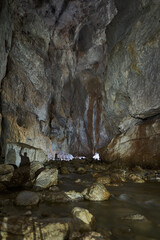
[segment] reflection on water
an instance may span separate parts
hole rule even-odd
[[[130,240],[135,239],[135,240],[160,239],[160,183],[155,183],[135,184],[127,183],[122,186],[116,187],[108,187],[108,189],[111,193],[112,197],[109,201],[99,202],[92,202],[86,201],[67,203],[59,204],[61,203],[51,204],[39,204],[39,206],[32,208],[32,214],[40,218],[53,216],[62,217],[66,217],[71,216],[71,211],[73,207],[77,206],[82,207],[87,209],[95,216],[96,220],[96,230],[103,233],[109,230],[112,234],[110,239],[117,240],[126,239]],[[83,175],[83,179],[82,184],[76,184],[75,181],[79,176],[73,174],[60,179],[64,181],[60,185],[61,190],[72,190],[81,191],[85,188],[87,184],[90,184],[91,180],[88,175]],[[18,208],[18,212],[13,203],[11,202],[2,210],[7,212],[5,214],[17,214],[22,215],[26,209]],[[128,220],[124,217],[134,214],[139,214],[144,216],[146,220]]]

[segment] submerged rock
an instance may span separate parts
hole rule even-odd
[[[90,188],[85,189],[82,193],[83,194],[85,199],[87,200],[94,201],[102,201],[107,200],[109,199],[111,195],[103,184],[98,183],[94,183],[94,184],[89,187]]]
[[[71,191],[65,192],[65,193],[70,199],[74,201],[83,200],[83,194],[75,191],[73,190]]]
[[[53,219],[38,220],[37,218],[27,217],[23,216],[25,217],[8,217],[0,218],[1,232],[1,240],[10,239],[16,239],[20,240],[21,239],[30,240],[34,240],[36,235],[36,239],[40,239],[51,240],[55,239],[56,240],[64,240],[68,234],[69,229],[69,225],[67,221],[62,221],[57,219],[56,221]]]
[[[37,176],[35,184],[36,187],[44,188],[48,188],[53,185],[57,185],[58,181],[58,170],[53,168],[54,169],[46,169],[44,170]]]
[[[39,195],[37,193],[29,191],[23,191],[21,192],[20,192],[16,198],[16,205],[21,206],[27,206],[36,205],[38,204],[40,199],[39,200]]]
[[[105,240],[105,238],[99,233],[97,232],[88,232],[90,233],[85,233],[83,237],[82,236],[82,240]],[[111,238],[107,238],[106,240],[109,240]]]

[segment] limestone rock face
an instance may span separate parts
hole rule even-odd
[[[107,122],[112,129],[110,134],[117,134],[125,131],[141,121],[142,120],[160,113],[160,70],[160,57],[159,53],[160,45],[160,39],[159,16],[160,6],[157,1],[135,1],[131,3],[124,1],[117,1],[117,5],[119,12],[106,31],[108,39],[108,45],[111,53],[108,56],[108,63],[106,71],[105,90],[105,96],[104,103],[106,107],[107,118]]]
[[[28,1],[18,0],[9,5],[12,11],[13,30],[12,47],[9,54],[8,69],[7,76],[3,79],[2,100],[3,130],[3,145],[9,142],[21,142],[50,152],[62,150],[69,153],[76,153],[91,154],[97,146],[102,146],[106,141],[107,136],[103,126],[102,81],[106,65],[105,56],[107,51],[106,44],[105,28],[112,20],[117,12],[115,5],[113,0],[75,1],[67,1],[63,0],[57,1],[52,0],[48,1]]]
[[[160,161],[159,163],[160,155],[160,120],[158,119],[156,120],[152,120],[148,121],[145,123],[137,125],[132,128],[126,132],[118,136],[111,141],[106,148],[101,149],[100,152],[101,156],[103,160],[109,162],[113,162],[115,161],[120,162],[121,166],[123,163],[124,165],[133,166],[138,165],[143,167],[156,168],[160,167]]]
[[[29,161],[30,162],[39,162],[43,163],[47,161],[48,159],[47,155],[46,155],[42,149],[38,149],[25,144],[19,143],[8,143],[6,146],[5,159],[5,163],[9,164],[13,164],[19,166],[25,155],[25,153],[27,157]]]
[[[132,1],[124,0],[91,0],[81,1],[61,0],[57,1],[53,0],[44,1],[22,0],[13,1],[9,0],[1,0],[0,7],[0,71],[1,97],[0,118],[2,129],[2,152],[4,156],[9,143],[23,143],[46,152],[50,158],[54,158],[55,152],[65,152],[74,155],[91,155],[110,142],[108,154],[111,162],[125,150],[125,140],[121,144],[115,143],[119,137],[126,136],[134,129],[141,128],[145,129],[145,121],[151,117],[160,116],[160,57],[159,53],[160,45],[160,34],[159,19],[160,5],[158,0],[136,0]],[[145,142],[147,146],[157,140],[157,134],[153,132],[151,141],[150,133],[146,133],[147,138]],[[154,160],[159,155],[157,142],[149,154]],[[137,129],[139,135],[135,137],[143,142],[143,133]],[[152,132],[152,124],[149,124],[147,132]],[[128,151],[125,155],[131,158],[132,153]],[[114,154],[111,154],[111,143],[114,147]],[[106,157],[102,152],[102,158],[106,159]]]
[[[2,0],[0,4],[0,85],[2,80],[5,77],[7,64],[7,60],[8,54],[10,50],[11,46],[12,30],[12,25],[11,12],[9,8],[9,6],[11,2],[10,0],[4,1]]]

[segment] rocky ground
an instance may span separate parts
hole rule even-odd
[[[96,219],[90,211],[82,207],[75,207],[76,203],[86,201],[90,202],[111,201],[115,198],[114,194],[106,189],[111,188],[119,187],[128,182],[133,182],[139,184],[143,184],[146,182],[160,182],[160,170],[153,170],[143,169],[138,166],[131,169],[119,169],[96,160],[88,159],[83,160],[75,159],[71,161],[49,161],[43,164],[38,162],[33,162],[29,165],[23,165],[18,168],[13,165],[1,164],[0,167],[0,219],[1,239],[53,239],[57,240],[66,239],[81,239],[85,240],[94,239],[118,239],[113,237],[117,233],[107,231],[98,233],[96,226]],[[70,214],[65,216],[65,209],[63,209],[63,217],[55,214],[44,212],[37,216],[34,213],[34,208],[44,204],[55,204],[74,203],[74,207],[70,212]],[[137,213],[124,217],[125,221],[147,221],[143,215]],[[70,183],[65,179],[70,178]]]

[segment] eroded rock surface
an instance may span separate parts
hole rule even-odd
[[[2,126],[2,152],[4,156],[9,143],[23,143],[46,152],[50,158],[54,158],[56,152],[64,152],[79,155],[90,155],[110,142],[108,150],[112,144],[114,150],[114,154],[109,150],[109,161],[113,161],[126,149],[125,158],[131,159],[133,154],[126,147],[127,142],[115,143],[119,137],[127,136],[133,130],[138,131],[136,138],[144,146],[154,145],[153,150],[139,149],[138,165],[141,157],[141,162],[155,161],[159,155],[158,134],[152,131],[152,124],[146,129],[153,134],[146,133],[147,137],[143,140],[145,134],[137,129],[136,124],[140,124],[138,128],[145,129],[145,121],[151,117],[160,116],[160,57],[159,53],[160,45],[160,34],[159,19],[160,5],[158,0],[137,0],[133,1],[123,0],[107,0],[80,1],[62,0],[58,1],[52,0],[45,1],[21,0],[14,1],[2,0],[0,6],[0,71],[1,93],[0,121]],[[141,152],[145,151],[142,159]],[[131,143],[131,147],[136,148]]]
[[[106,148],[101,149],[101,156],[104,161],[113,162],[118,165],[127,165],[132,167],[137,165],[141,166],[145,168],[159,168],[160,166],[159,160],[160,158],[160,121],[158,118],[157,120],[153,120],[147,121],[145,123],[137,125],[132,128],[126,132],[118,136],[112,140]]]
[[[3,81],[2,100],[3,128],[3,133],[4,147],[7,142],[21,142],[49,152],[62,150],[67,152],[74,153],[92,154],[97,146],[102,146],[106,141],[107,136],[103,126],[102,80],[106,65],[105,56],[107,51],[105,31],[106,27],[112,20],[117,12],[115,5],[113,0],[87,1],[58,1],[51,0],[47,2],[37,1],[26,1],[18,0],[9,5],[12,11],[13,31],[12,47],[9,54],[8,69],[7,75]]]

